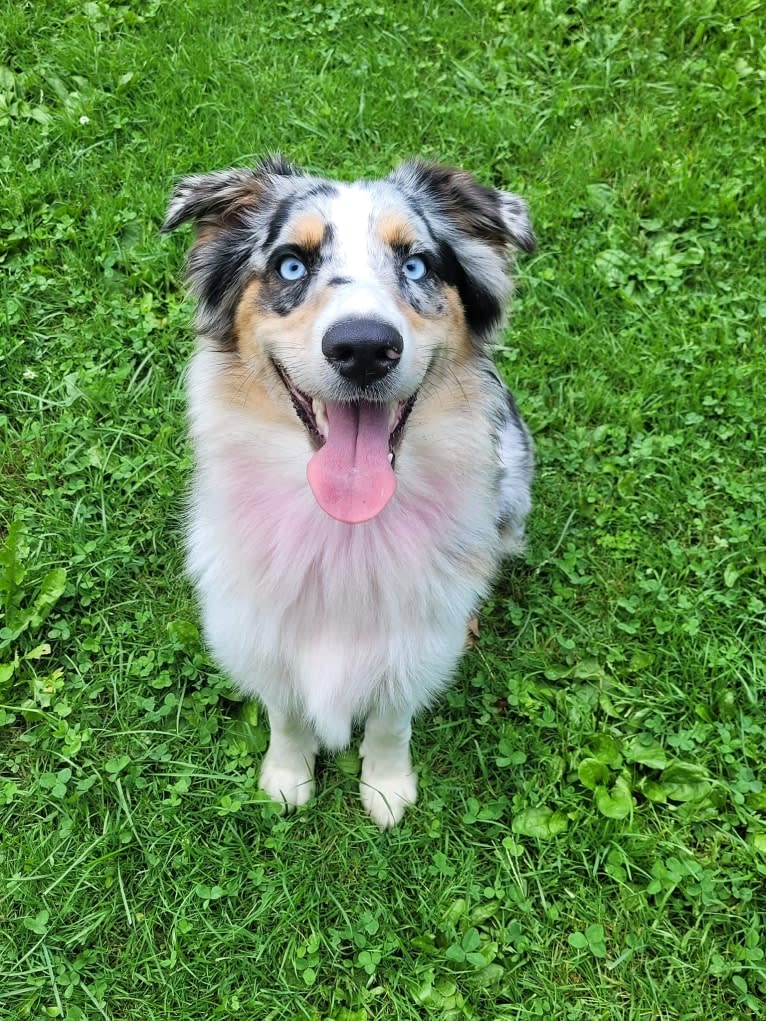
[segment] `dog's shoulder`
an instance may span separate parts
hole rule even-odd
[[[513,555],[524,551],[524,521],[531,508],[531,487],[535,463],[534,447],[530,431],[520,413],[513,395],[493,363],[487,362],[483,367],[489,401],[491,426],[497,467],[497,524],[507,554]]]

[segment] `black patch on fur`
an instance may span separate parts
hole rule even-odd
[[[483,371],[489,382],[503,393],[504,406],[498,410],[498,414],[494,416],[497,435],[505,427],[508,421],[512,421],[520,436],[522,444],[527,455],[532,454],[532,446],[529,434],[512,393],[506,384],[498,374],[494,364],[489,363],[484,367]]]
[[[305,176],[303,171],[284,157],[281,153],[274,153],[262,158],[257,162],[255,170],[260,173],[278,176]]]
[[[514,397],[510,390],[504,386],[508,416],[514,424],[518,431],[524,451],[528,459],[532,454],[532,445],[530,436],[528,430],[520,413]]]
[[[483,185],[470,174],[450,167],[414,161],[407,165],[414,177],[416,188],[428,194],[439,213],[464,232],[493,245],[503,247],[510,244],[526,252],[534,251],[534,235],[528,230],[512,231],[503,216],[503,201],[520,218],[526,218],[525,208],[518,198],[515,204],[507,192],[502,194],[493,188]]]
[[[289,195],[281,200],[277,205],[269,223],[267,233],[262,247],[265,249],[271,246],[277,238],[290,216],[291,212],[299,198],[299,195]]]
[[[488,335],[496,328],[501,319],[502,309],[500,302],[494,294],[469,275],[459,261],[451,245],[443,240],[437,240],[437,256],[432,269],[445,283],[456,288],[465,312],[467,322],[471,331],[481,337]]]
[[[247,243],[232,245],[229,235],[225,235],[211,242],[201,254],[201,260],[206,264],[204,299],[209,305],[216,307],[221,304],[233,285],[238,279],[250,257],[252,249]],[[194,272],[192,264],[194,256],[190,257],[189,274]]]
[[[334,239],[335,233],[332,224],[328,222],[329,223],[325,223],[320,249],[328,249]]]
[[[522,432],[524,432],[523,421],[512,393],[508,390],[506,390],[506,400],[509,416],[509,417],[519,429]]]
[[[303,195],[304,198],[311,198],[319,196],[329,197],[338,195],[338,188],[330,182],[325,182],[323,181],[316,184],[309,188]]]
[[[214,339],[222,350],[233,350],[236,346],[236,337],[234,331],[234,315],[241,293],[251,276],[246,268],[255,244],[252,234],[245,229],[229,229],[208,240],[193,247],[188,256],[186,277],[198,299],[197,320],[198,331]]]

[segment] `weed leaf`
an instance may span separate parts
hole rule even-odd
[[[607,818],[616,820],[623,819],[630,815],[633,809],[633,801],[628,783],[624,776],[618,776],[610,790],[603,786],[598,787],[595,792],[595,801],[599,812]]]
[[[649,735],[638,735],[632,739],[624,746],[623,751],[624,756],[627,761],[643,765],[656,769],[664,769],[668,764],[668,757],[660,744]]]
[[[590,758],[582,760],[578,767],[578,776],[582,784],[589,789],[595,791],[598,787],[608,785],[611,776],[609,768],[601,761],[595,758]]]
[[[562,811],[555,811],[547,807],[527,808],[513,817],[512,832],[525,836],[533,837],[542,840],[549,840],[564,832],[568,827],[568,819]]]

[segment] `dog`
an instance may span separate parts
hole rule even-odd
[[[185,177],[174,188],[163,230],[194,222],[197,237],[188,255],[187,281],[196,299],[197,346],[187,379],[189,429],[196,459],[186,542],[188,570],[199,598],[207,642],[219,663],[245,695],[257,696],[268,712],[271,736],[260,774],[260,788],[289,807],[302,806],[313,794],[315,757],[322,746],[332,751],[349,745],[354,724],[364,724],[360,789],[362,805],[381,830],[396,825],[416,799],[417,783],[410,756],[411,719],[448,685],[464,649],[468,622],[487,593],[503,558],[522,551],[534,461],[531,436],[491,358],[491,344],[503,321],[515,253],[535,249],[527,204],[515,194],[482,185],[466,171],[409,161],[382,179],[345,183],[310,175],[276,155],[253,167]]]

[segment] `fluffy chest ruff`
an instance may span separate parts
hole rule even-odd
[[[464,643],[466,622],[485,593],[503,550],[497,523],[496,454],[487,421],[469,413],[436,421],[417,435],[428,408],[414,411],[407,443],[397,460],[398,487],[393,500],[372,520],[354,526],[331,519],[317,503],[306,481],[307,448],[291,430],[265,427],[242,412],[220,405],[210,390],[222,356],[200,351],[190,372],[190,412],[199,457],[190,518],[189,569],[203,601],[208,640],[226,669],[250,693],[306,715],[323,744],[335,748],[349,743],[351,724],[383,702],[420,708],[446,683]]]
[[[349,743],[353,723],[365,721],[363,803],[379,825],[391,825],[414,798],[414,775],[409,766],[409,719],[448,683],[463,649],[467,621],[486,593],[503,555],[521,548],[532,470],[529,434],[488,356],[487,343],[498,326],[509,287],[509,250],[531,247],[531,231],[521,199],[483,187],[463,173],[410,163],[383,181],[348,185],[309,177],[276,160],[249,171],[231,171],[184,180],[175,192],[166,227],[194,219],[198,237],[189,259],[189,279],[198,299],[198,347],[188,375],[189,420],[196,462],[188,531],[188,568],[199,595],[207,640],[221,665],[244,692],[258,696],[269,711],[273,737],[261,780],[265,790],[296,806],[313,786],[310,766],[319,744],[335,749]]]

